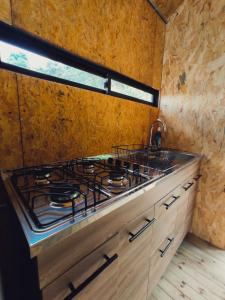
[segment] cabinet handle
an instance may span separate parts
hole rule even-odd
[[[169,204],[167,203],[162,204],[165,206],[166,210],[167,209],[173,205],[176,201],[177,200],[180,198],[180,194],[179,196],[172,196],[173,199]]]
[[[129,235],[132,237],[129,238],[129,242],[132,242],[139,236],[148,228],[157,220],[155,218],[151,219],[153,220],[145,219],[147,222],[147,224],[146,224],[139,230],[134,234],[130,232],[129,231]]]
[[[174,238],[168,238],[167,241],[168,239],[168,244],[166,246],[163,250],[159,249],[160,253],[160,257],[163,257],[166,253],[172,244],[174,240]]]
[[[203,175],[199,174],[197,176],[193,178],[195,181],[198,181],[202,176]]]
[[[194,185],[194,182],[191,182],[187,184],[189,185],[185,187],[184,185],[183,187],[185,191],[189,190],[192,185]]]
[[[72,292],[63,299],[66,300],[70,300],[72,299],[84,289],[94,280],[106,269],[118,258],[118,254],[114,254],[113,256],[109,258],[107,255],[103,255],[106,260],[107,261],[94,272],[83,282],[76,288],[75,287],[72,282],[68,283],[70,284],[68,285],[71,291]]]

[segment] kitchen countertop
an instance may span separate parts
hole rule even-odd
[[[85,227],[105,216],[109,214],[113,211],[133,200],[161,183],[166,180],[169,176],[173,176],[184,168],[200,160],[200,155],[191,153],[178,151],[174,150],[170,150],[170,152],[178,155],[182,153],[193,157],[185,162],[175,166],[171,171],[165,174],[165,176],[159,178],[152,182],[146,182],[130,191],[119,195],[110,199],[106,202],[99,205],[98,206],[95,211],[90,209],[85,216],[81,215],[63,224],[58,227],[45,232],[38,233],[31,230],[25,216],[22,211],[20,206],[19,201],[16,200],[18,196],[15,191],[9,177],[2,173],[2,177],[6,184],[6,187],[23,228],[30,250],[30,256],[33,257],[38,256],[43,250],[48,248],[56,244],[60,241],[64,239]],[[95,156],[99,158],[105,159],[113,155],[111,154],[104,154],[106,155]]]

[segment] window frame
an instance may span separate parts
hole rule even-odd
[[[50,81],[80,88],[124,99],[130,100],[152,106],[158,107],[159,91],[151,87],[113,70],[109,69],[104,66],[91,61],[89,59],[83,58],[70,52],[43,39],[21,29],[6,23],[0,20],[0,39],[2,41],[35,53],[55,61],[102,77],[106,79],[105,90],[90,86],[49,75],[44,74],[6,63],[5,63],[0,60],[0,68],[8,70],[30,76]],[[115,80],[152,94],[153,96],[153,103],[150,102],[115,92],[111,90],[111,80]]]

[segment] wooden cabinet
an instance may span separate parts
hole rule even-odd
[[[66,300],[75,299],[79,300],[100,299],[110,300],[117,299],[117,287],[118,265],[119,256],[118,252],[119,234],[116,235],[95,250],[66,272],[43,290],[43,300],[60,300],[64,299]]]
[[[178,200],[180,196],[180,186],[176,187],[173,191],[156,203],[155,208],[155,215],[156,221],[153,227],[153,233],[152,244],[150,254],[152,255],[159,247],[163,241],[167,238],[169,234],[175,232],[176,223],[177,211]]]
[[[70,242],[75,245],[74,252],[70,252],[73,247],[65,244],[64,248],[50,249],[48,253],[52,259],[48,261],[47,256],[38,258],[40,281],[44,300],[68,300],[72,299],[85,300],[97,299],[106,300],[143,300],[151,298],[151,293],[182,242],[191,225],[193,210],[195,203],[195,196],[199,177],[197,173],[199,164],[193,164],[167,179],[163,183],[157,184],[152,190],[147,187],[137,192],[136,196],[131,195],[125,204],[99,220],[85,229],[78,232]],[[58,252],[64,258],[57,262]],[[54,257],[52,253],[57,253]],[[59,276],[60,272],[64,275]]]
[[[118,299],[128,300],[145,299],[147,294],[148,284],[149,262],[151,245],[152,241],[152,231],[153,225],[155,221],[154,214],[154,207],[139,216],[134,220],[125,225],[121,233],[120,249],[119,254],[120,255],[119,260],[118,288]]]
[[[157,284],[169,263],[173,255],[173,245],[175,237],[175,232],[170,232],[172,233],[167,233],[166,237],[164,239],[157,249],[155,251],[151,257],[150,260],[149,283],[148,286],[148,297],[150,300],[151,293],[154,288]]]

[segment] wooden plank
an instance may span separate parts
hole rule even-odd
[[[213,265],[218,267],[219,269],[223,268],[225,273],[225,264],[223,263],[215,256],[214,257],[205,252],[205,251],[193,246],[190,242],[186,241],[184,241],[183,245],[186,251],[188,251],[192,252],[195,256],[205,260],[209,265]]]
[[[174,299],[166,293],[161,287],[157,286],[154,290],[150,299],[148,300],[165,300]]]
[[[209,244],[209,243],[198,238],[194,235],[192,234],[188,234],[186,238],[187,242],[188,241],[196,247],[200,249],[214,258],[220,261],[225,264],[225,251],[215,247]]]
[[[203,300],[207,299],[203,297],[198,290],[193,289],[192,285],[188,284],[184,279],[181,273],[177,273],[175,268],[172,268],[171,267],[171,265],[170,265],[166,272],[164,276],[165,279],[173,285],[181,292],[192,300]],[[173,264],[172,266],[173,267]]]
[[[177,300],[183,299],[186,300],[192,300],[191,298],[186,295],[170,282],[163,276],[160,281],[158,285],[160,287],[169,295],[171,295],[172,299]]]
[[[172,273],[171,272],[181,279],[181,283],[182,285],[186,285],[190,287],[199,294],[205,299],[210,299],[208,300],[215,299],[223,299],[222,297],[216,296],[214,292],[210,290],[207,284],[203,285],[202,282],[199,282],[199,275],[197,275],[198,277],[196,281],[196,276],[193,276],[194,272],[195,274],[194,270],[191,270],[191,272],[186,272],[186,269],[181,267],[180,266],[175,264],[173,260],[172,260],[171,264],[168,267],[167,271],[165,275],[166,277],[170,275]],[[169,275],[166,274],[168,273]],[[204,278],[203,279],[205,282]],[[214,290],[215,286],[213,289]]]
[[[182,254],[183,253],[179,252],[180,253],[175,255],[172,262],[181,270],[193,277],[194,279],[202,285],[202,287],[208,289],[217,296],[221,299],[225,299],[225,290],[221,283],[216,281],[217,280],[212,280],[211,276],[208,273],[201,269],[201,267],[190,259]]]
[[[221,283],[225,289],[225,268],[221,265],[215,264],[215,261],[208,259],[210,258],[204,257],[204,258],[199,255],[197,255],[193,252],[195,251],[191,251],[185,247],[183,246],[186,244],[184,244],[180,247],[179,251],[182,251],[182,253],[193,261],[199,266],[200,265],[202,270],[208,273],[211,277],[213,279]]]

